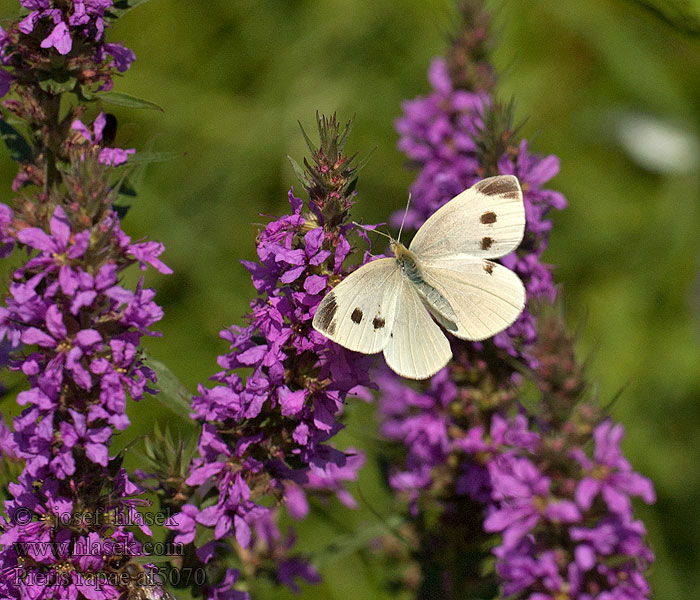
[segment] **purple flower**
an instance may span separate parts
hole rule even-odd
[[[523,594],[544,588],[548,594],[575,593],[582,598],[616,597],[645,599],[650,591],[642,573],[655,557],[644,543],[645,527],[633,519],[628,498],[595,508],[592,501],[580,502],[580,490],[591,486],[590,477],[584,470],[581,481],[567,480],[562,487],[570,496],[560,499],[552,497],[552,480],[544,475],[528,460],[517,458],[511,450],[489,462],[493,498],[484,526],[487,531],[503,532],[503,543],[494,549],[497,560],[496,566],[506,595]],[[653,501],[653,490],[648,481],[634,473],[620,453],[618,445],[622,435],[622,428],[608,420],[597,426],[594,432],[596,443],[594,455],[599,463],[619,469],[625,474],[625,483],[633,479],[635,491],[649,501]],[[597,468],[579,447],[570,453],[585,468]],[[551,597],[538,591],[535,596],[542,599]],[[605,592],[601,588],[601,576],[606,582]],[[568,498],[576,496],[577,504]]]
[[[346,458],[342,466],[330,461],[320,469],[313,462],[307,477],[307,481],[303,484],[303,488],[314,492],[318,495],[324,493],[336,495],[340,502],[350,508],[357,508],[357,502],[347,490],[344,484],[349,481],[357,481],[359,472],[364,465],[366,460],[364,453],[352,447],[345,449]],[[290,488],[287,488],[287,498],[289,499]],[[293,485],[290,489],[297,489]]]
[[[13,216],[12,209],[5,204],[0,203],[0,258],[7,258],[14,248],[15,240],[12,232]]]
[[[253,522],[261,516],[267,509],[257,505],[250,500],[251,492],[240,473],[231,478],[230,484],[227,488],[225,497],[216,504],[200,511],[196,518],[197,523],[214,529],[214,538],[219,539],[229,535],[233,532],[238,543],[243,547],[248,547],[251,539]],[[188,484],[196,484],[197,477],[188,479]]]
[[[53,27],[50,33],[41,43],[41,47],[46,49],[54,48],[62,55],[68,54],[72,49],[74,39],[79,36],[83,44],[93,45],[94,51],[95,73],[102,71],[97,78],[102,80],[102,85],[97,89],[109,89],[112,85],[110,74],[104,72],[115,69],[119,72],[126,71],[135,58],[132,51],[119,44],[105,42],[104,35],[107,13],[112,7],[112,0],[76,0],[67,6],[60,8],[51,8],[51,2],[26,2],[22,5],[31,11],[19,24],[17,30],[26,35],[31,34],[40,20],[51,20]],[[21,46],[19,54],[24,55],[26,50]],[[27,58],[34,59],[30,52],[26,52]],[[108,56],[112,57],[112,61],[104,62]],[[17,66],[25,66],[18,62]]]
[[[102,141],[103,132],[106,124],[106,117],[104,112],[102,111],[96,118],[93,124],[93,129],[92,133],[79,119],[74,120],[71,126],[74,130],[78,131],[86,140],[92,144],[97,144]]]
[[[93,130],[88,129],[80,120],[76,119],[72,124],[72,128],[80,133],[85,139],[89,143],[95,146],[100,146],[103,139],[103,133],[106,122],[106,117],[104,112],[100,112],[93,124]],[[128,156],[135,153],[135,149],[107,148],[102,148],[99,153],[99,162],[109,166],[118,166],[127,162]]]
[[[0,97],[5,96],[9,91],[13,80],[13,76],[9,72],[4,69],[0,68]]]
[[[569,500],[550,498],[550,479],[539,472],[532,462],[527,459],[504,455],[488,464],[493,488],[492,496],[500,508],[491,511],[484,523],[484,529],[489,532],[503,532],[503,551],[509,551],[516,547],[528,533],[532,531],[542,518],[567,524],[579,522],[582,516],[575,504]]]
[[[310,564],[303,560],[293,558],[281,561],[277,570],[277,577],[280,582],[288,587],[294,593],[300,593],[301,589],[294,580],[294,577],[300,577],[309,583],[317,584],[321,582],[321,578],[317,570]]]
[[[150,266],[154,268],[162,274],[171,274],[172,270],[160,260],[157,257],[164,252],[165,248],[162,243],[151,241],[147,242],[131,243],[130,238],[126,237],[119,231],[120,237],[120,242],[127,250],[128,254],[137,260],[141,269],[145,270]]]
[[[50,598],[76,598],[79,594],[88,599],[100,600],[119,597],[123,589],[103,580],[101,587],[95,587],[95,579],[103,570],[111,548],[123,548],[118,553],[136,555],[141,553],[141,547],[131,532],[126,531],[122,525],[85,517],[85,499],[75,497],[76,489],[98,474],[87,470],[70,487],[55,479],[20,476],[20,482],[10,484],[9,488],[13,498],[4,504],[9,519],[4,521],[0,536],[0,589],[16,591],[13,597]],[[136,515],[134,507],[144,502],[133,497],[145,491],[130,482],[121,468],[115,476],[107,478],[104,470],[101,476],[102,481],[96,491],[106,484],[110,487],[110,504],[105,506],[133,521]],[[21,577],[17,576],[17,557],[18,552],[23,555]],[[145,534],[152,535],[149,529],[141,527]]]
[[[50,4],[50,0],[20,0],[20,4],[25,8],[31,10],[44,10],[49,8]]]
[[[101,427],[89,429],[86,422],[86,417],[82,414],[69,408],[69,412],[73,420],[73,424],[70,424],[66,421],[60,423],[60,428],[61,438],[68,448],[72,448],[80,444],[84,446],[86,457],[91,461],[106,467],[108,462],[108,449],[105,443],[110,440],[112,432],[111,427]]]
[[[228,568],[221,582],[212,587],[207,590],[207,598],[210,600],[250,600],[250,596],[247,592],[235,590],[233,586],[239,577],[240,574],[237,570]]]
[[[165,250],[161,244],[141,240],[135,244],[121,229],[118,216],[111,206],[112,173],[104,169],[87,169],[78,162],[89,151],[101,162],[112,166],[123,164],[134,149],[104,148],[106,117],[101,113],[89,130],[77,120],[76,128],[85,138],[50,124],[45,102],[58,99],[59,89],[39,93],[39,76],[50,62],[58,76],[67,67],[86,94],[110,87],[115,70],[124,71],[135,57],[126,47],[104,42],[105,18],[112,19],[112,0],[79,0],[58,3],[47,0],[21,0],[28,16],[0,31],[0,97],[17,86],[18,98],[4,101],[12,114],[31,123],[38,134],[27,139],[31,151],[24,155],[12,189],[27,185],[15,209],[0,204],[0,257],[7,257],[17,245],[26,253],[12,273],[0,315],[1,361],[7,347],[25,346],[11,355],[10,367],[26,377],[26,385],[16,398],[22,410],[9,429],[0,418],[0,453],[5,464],[22,471],[8,487],[11,498],[4,502],[4,515],[0,517],[0,598],[116,600],[128,593],[126,587],[99,580],[109,570],[110,554],[140,554],[141,546],[123,524],[109,519],[99,522],[87,517],[94,510],[135,519],[148,501],[141,497],[146,491],[130,482],[121,466],[122,456],[109,456],[113,431],[127,428],[126,399],[140,400],[156,377],[144,363],[139,347],[141,335],[157,335],[150,329],[162,316],[162,310],[154,301],[154,291],[144,287],[142,280],[131,290],[124,285],[124,270],[133,265],[172,272],[158,257]],[[79,58],[66,62],[53,60],[58,55],[72,55],[80,46]],[[152,536],[151,530],[139,520],[138,525],[144,535]],[[52,169],[48,159],[60,163],[60,169]],[[50,155],[41,150],[49,145],[55,149]],[[127,551],[111,552],[117,543]]]
[[[68,27],[63,21],[60,21],[54,28],[47,38],[44,39],[41,43],[41,48],[49,48],[54,47],[60,54],[64,55],[69,53],[72,47],[72,41]]]
[[[135,154],[135,149],[105,148],[100,151],[99,162],[111,166],[118,166],[127,162],[129,154]]]
[[[35,327],[29,327],[22,335],[22,341],[26,344],[35,344],[45,349],[52,349],[56,351],[55,356],[47,363],[47,370],[56,371],[56,381],[60,384],[63,380],[63,370],[64,366],[70,371],[76,383],[88,391],[93,383],[88,370],[80,363],[83,357],[92,353],[93,348],[102,344],[102,337],[95,329],[83,329],[76,333],[74,337],[69,338],[60,309],[55,305],[51,305],[46,313],[46,331]],[[30,392],[22,392],[26,395]]]
[[[75,462],[71,450],[61,445],[54,432],[54,409],[28,408],[14,420],[14,429],[20,457],[25,458],[25,471],[30,477],[38,479],[50,475],[59,479],[64,479],[74,474],[75,470]]]
[[[2,419],[0,419],[0,458],[5,457],[11,459],[18,459],[18,448],[11,431]]]
[[[113,63],[118,72],[122,73],[126,71],[130,68],[132,62],[136,60],[136,57],[133,51],[119,44],[113,43],[108,43],[104,45],[104,52],[113,57]]]
[[[209,458],[211,462],[198,461],[192,470],[187,480],[188,485],[201,485],[211,480],[215,481],[219,490],[219,499],[217,504],[197,512],[193,507],[187,508],[182,519],[176,518],[178,522],[174,529],[181,532],[179,539],[189,540],[193,519],[198,523],[213,528],[215,540],[227,536],[233,531],[239,543],[245,547],[249,544],[252,525],[267,509],[257,505],[250,500],[251,492],[240,472],[236,469],[230,450],[219,437],[212,426],[205,425],[199,445],[201,454],[205,459]],[[243,450],[239,447],[239,453]]]
[[[655,502],[655,495],[651,481],[632,471],[630,464],[623,456],[618,446],[625,432],[621,425],[613,425],[612,421],[606,420],[594,429],[595,447],[592,460],[588,458],[582,450],[576,448],[572,454],[584,469],[586,474],[576,488],[576,500],[580,507],[587,510],[591,507],[596,496],[600,494],[611,512],[622,515],[631,515],[630,496],[640,496],[648,504]]]
[[[19,23],[18,28],[22,33],[29,34],[33,31],[35,25],[38,20],[39,16],[39,11],[32,11]]]
[[[57,206],[50,222],[50,229],[51,235],[47,235],[42,229],[32,227],[20,230],[17,234],[17,239],[23,243],[42,252],[38,260],[33,260],[28,263],[28,268],[34,268],[40,266],[48,267],[50,265],[58,267],[63,271],[69,270],[64,268],[64,259],[80,259],[89,245],[90,231],[84,231],[72,236],[70,224],[63,207]],[[69,278],[70,274],[66,273],[60,277]]]

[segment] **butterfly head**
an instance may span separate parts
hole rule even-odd
[[[404,255],[410,254],[410,251],[399,241],[392,238],[390,240],[390,249],[394,256],[396,258],[400,260]]]

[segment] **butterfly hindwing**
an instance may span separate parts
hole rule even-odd
[[[401,273],[394,258],[383,258],[363,265],[348,276],[331,290],[320,303],[313,319],[313,327],[331,340],[351,350],[368,354],[373,354],[382,351],[386,345],[395,319],[396,306],[401,284]]]
[[[525,224],[525,215],[521,189],[517,178],[511,175],[502,175],[482,180],[452,199],[430,216],[415,235],[409,249],[422,258],[448,256],[491,258],[498,258],[514,250],[522,240]]]
[[[421,268],[425,281],[439,291],[449,303],[458,317],[457,330],[451,323],[443,323],[452,334],[459,338],[473,341],[486,339],[505,329],[515,321],[524,308],[526,298],[524,285],[514,272],[497,263],[478,258],[460,258],[448,257],[421,261]],[[441,321],[439,314],[435,316]]]
[[[389,341],[384,349],[384,357],[389,367],[399,375],[413,379],[425,379],[435,374],[447,364],[452,355],[448,339],[432,319],[414,285],[406,278],[402,276],[401,289]]]

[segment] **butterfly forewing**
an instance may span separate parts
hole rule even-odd
[[[401,282],[400,296],[396,309],[396,316],[388,343],[384,349],[384,357],[389,367],[399,375],[413,379],[426,379],[445,367],[452,355],[449,342],[438,326],[432,319],[414,285],[404,277]]]
[[[451,305],[459,319],[456,330],[448,323],[443,323],[452,334],[463,339],[475,341],[490,337],[510,326],[517,319],[524,307],[526,298],[524,285],[514,272],[499,264],[488,260],[476,258],[451,258],[426,259],[420,263],[425,281],[437,289]],[[436,313],[436,318],[440,320],[440,315]]]
[[[521,189],[517,178],[511,175],[502,175],[482,180],[460,194],[436,211],[423,225],[415,235],[409,249],[422,258],[449,256],[467,256],[485,258],[498,258],[514,250],[522,240],[525,224],[525,215]]]
[[[369,354],[380,352],[387,344],[394,321],[401,277],[400,270],[394,258],[382,258],[364,265],[347,277],[330,291],[320,303],[313,319],[313,327],[333,341],[351,350]]]

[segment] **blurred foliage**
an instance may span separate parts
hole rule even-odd
[[[494,59],[500,76],[499,97],[516,100],[518,121],[528,117],[522,131],[537,151],[560,155],[563,169],[552,185],[566,194],[571,206],[556,216],[547,260],[554,264],[572,328],[584,322],[580,358],[591,358],[590,376],[600,383],[601,397],[610,399],[625,388],[611,412],[628,429],[624,447],[634,467],[654,480],[660,500],[654,507],[637,506],[658,559],[650,578],[658,599],[691,599],[700,587],[700,331],[699,323],[700,189],[698,138],[700,131],[700,3],[688,0],[494,0],[497,44]],[[164,308],[163,337],[147,340],[148,350],[191,390],[217,370],[216,356],[226,349],[217,332],[231,323],[240,323],[254,289],[239,259],[253,259],[255,234],[268,215],[287,212],[286,191],[297,183],[286,154],[300,161],[307,151],[296,120],[312,131],[316,110],[356,120],[347,148],[363,155],[379,147],[359,177],[355,218],[370,222],[386,221],[391,212],[403,206],[413,175],[405,170],[393,128],[402,100],[427,92],[426,70],[432,56],[443,52],[454,14],[450,0],[404,0],[400,2],[321,0],[153,0],[127,15],[109,35],[133,48],[138,60],[114,89],[164,107],[164,113],[106,105],[119,118],[117,145],[177,153],[176,159],[148,166],[123,227],[133,238],[148,236],[166,243],[165,261],[176,271],[172,276],[149,275]],[[319,510],[300,529],[301,546],[318,553],[356,528],[364,530],[391,520],[392,508],[376,462],[370,460],[359,485],[361,510]],[[369,550],[324,560],[322,586],[304,588],[304,598],[390,598],[382,569]],[[350,423],[342,442],[374,449],[372,408],[359,402],[349,405]],[[164,427],[168,415],[156,399],[148,399],[130,410],[134,426],[128,437],[152,432],[156,417]],[[619,128],[631,118],[641,119],[663,135],[651,138],[639,127],[623,139]],[[15,167],[7,156],[0,166],[0,184],[7,200]],[[662,159],[682,148],[682,168],[670,169]],[[261,583],[260,598],[293,597]],[[16,2],[1,0],[0,15],[16,14]],[[651,154],[651,163],[638,162],[641,151]],[[685,144],[667,146],[672,133]],[[182,421],[174,415],[168,424],[176,430]],[[2,412],[17,413],[6,401]]]
[[[700,2],[697,0],[631,0],[643,6],[660,18],[664,19],[673,27],[679,30],[692,35],[700,35]]]

